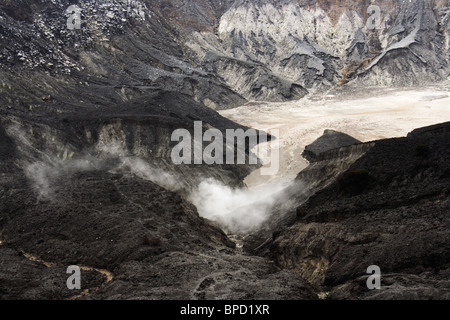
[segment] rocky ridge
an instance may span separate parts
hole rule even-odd
[[[214,109],[230,108],[251,100],[283,101],[301,98],[310,92],[327,90],[337,85],[356,86],[401,86],[435,82],[448,79],[449,21],[449,9],[447,1],[401,1],[385,0],[372,3],[364,1],[353,2],[279,0],[275,1],[169,1],[109,0],[100,2],[92,1],[80,1],[77,5],[80,11],[80,29],[72,27],[74,11],[68,11],[73,3],[67,0],[41,2],[22,0],[18,1],[3,1],[0,5],[0,67],[2,85],[8,88],[35,87],[31,92],[24,92],[20,99],[36,104],[42,96],[58,97],[61,93],[70,94],[71,100],[94,101],[105,105],[131,100],[159,88],[183,93]],[[93,87],[101,87],[111,98],[100,102],[83,94]],[[9,77],[10,72],[22,73],[21,77]],[[18,107],[14,101],[6,101],[10,107]],[[50,85],[31,85],[28,81]],[[35,70],[30,75],[27,70]]]
[[[449,148],[448,123],[414,131],[406,138],[376,141],[367,147],[363,155],[350,161],[342,157],[345,147],[327,152],[297,177],[301,181],[313,175],[323,177],[324,170],[334,174],[327,180],[327,184],[296,209],[296,216],[276,231],[264,245],[249,251],[273,258],[278,265],[294,271],[307,280],[331,299],[449,299],[448,264],[449,241],[448,200],[449,170],[446,159]],[[378,265],[382,272],[382,290],[368,291],[366,284],[368,266]],[[344,170],[333,169],[336,161],[350,166]],[[315,171],[318,166],[321,172]],[[346,149],[354,149],[356,145]]]

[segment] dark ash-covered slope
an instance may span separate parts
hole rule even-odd
[[[221,230],[199,216],[197,209],[183,197],[203,179],[213,178],[231,186],[240,186],[252,166],[175,166],[170,158],[172,147],[171,134],[177,129],[193,130],[195,121],[202,121],[203,129],[216,128],[220,130],[245,128],[222,117],[212,109],[242,104],[245,100],[226,86],[218,77],[190,64],[177,37],[177,31],[150,5],[144,8],[145,20],[122,9],[126,1],[80,1],[84,21],[80,30],[67,31],[65,11],[72,1],[5,1],[0,5],[0,94],[0,256],[0,299],[219,299],[315,299],[314,289],[291,272],[282,270],[267,259],[243,255]],[[69,265],[82,266],[82,290],[68,291],[66,270]]]
[[[377,141],[359,159],[349,162],[350,168],[330,180],[331,184],[315,194],[304,204],[297,208],[295,221],[275,233],[271,241],[258,249],[259,254],[270,256],[282,267],[293,270],[319,288],[331,299],[449,299],[450,230],[448,188],[450,184],[450,170],[448,161],[450,146],[449,123],[413,131],[407,138],[392,139]],[[312,175],[321,176],[335,167],[336,162],[346,162],[344,147],[324,154],[299,176],[300,181],[310,179]],[[367,268],[372,265],[380,266],[382,274],[382,289],[370,291],[366,287]],[[356,150],[357,145],[347,148]]]

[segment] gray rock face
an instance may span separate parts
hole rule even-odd
[[[349,83],[353,86],[368,85],[410,85],[447,79],[449,73],[448,58],[448,4],[436,1],[385,1],[371,6],[365,2],[345,1],[288,1],[236,1],[230,9],[221,17],[217,32],[218,42],[215,35],[204,33],[196,34],[196,38],[187,43],[202,60],[212,47],[223,56],[252,64],[257,63],[265,66],[275,75],[313,91]],[[228,74],[229,68],[221,64],[217,72],[233,87],[237,80],[243,81],[240,74],[233,78]]]
[[[81,1],[78,7],[82,14],[80,29],[67,29],[71,22],[70,0],[39,2],[24,0],[19,2],[7,1],[0,6],[0,68],[2,83],[8,87],[30,87],[24,80],[9,79],[9,72],[32,70],[37,80],[48,75],[57,75],[61,86],[70,83],[77,93],[84,92],[86,86],[108,86],[118,101],[127,101],[157,88],[185,93],[211,108],[220,109],[237,106],[248,100],[282,101],[301,98],[307,93],[349,83],[353,86],[366,85],[416,85],[423,82],[439,81],[448,78],[449,22],[449,4],[441,1],[384,1],[378,5],[380,13],[363,2],[345,1],[344,3],[325,0],[315,1],[205,1],[129,1],[125,0]],[[53,84],[44,90],[44,95],[56,96],[62,91],[52,90]],[[74,74],[81,79],[74,82]]]
[[[3,85],[14,90],[23,87],[31,89],[31,92],[23,92],[22,100],[38,100],[35,95],[49,95],[58,100],[59,94],[67,99],[105,105],[128,101],[159,89],[184,93],[212,108],[226,108],[242,104],[246,100],[228,87],[216,75],[210,74],[200,67],[192,65],[187,54],[183,53],[183,46],[169,20],[163,18],[144,2],[136,1],[131,2],[126,0],[96,1],[81,1],[79,9],[82,15],[80,29],[68,29],[70,14],[66,13],[71,4],[70,0],[44,2],[25,1],[21,4],[14,2],[8,3],[0,7],[0,24],[2,49],[0,53],[0,70]],[[102,100],[84,96],[87,87],[110,92],[102,92]],[[10,77],[11,73],[23,72],[24,77]],[[38,83],[46,83],[45,90],[39,87]],[[16,18],[20,11],[24,13],[24,18]],[[9,101],[9,105],[14,106],[14,102]],[[31,71],[31,75],[24,76]]]

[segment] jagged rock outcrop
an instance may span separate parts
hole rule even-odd
[[[449,169],[447,158],[450,140],[448,123],[418,130],[404,138],[376,141],[373,146],[330,184],[310,198],[306,203],[297,209],[297,219],[292,225],[277,232],[270,243],[266,243],[264,248],[259,250],[271,257],[281,266],[293,270],[328,294],[330,299],[448,299],[450,294],[448,281],[450,236],[448,228],[450,222],[448,217],[449,201],[448,197]],[[367,268],[372,265],[380,266],[382,274],[382,290],[369,291],[366,285]],[[339,157],[330,157],[327,161],[338,161]]]
[[[179,1],[147,1],[109,0],[100,2],[81,1],[78,7],[82,17],[79,28],[70,29],[74,12],[67,9],[73,4],[69,0],[41,1],[6,1],[0,5],[0,67],[2,85],[13,88],[30,87],[26,79],[45,79],[45,83],[56,82],[45,88],[36,88],[23,96],[22,100],[33,100],[39,92],[56,97],[63,92],[52,88],[70,85],[80,95],[89,87],[103,87],[115,101],[103,101],[103,104],[129,100],[157,88],[181,92],[214,109],[222,109],[239,105],[248,100],[283,101],[301,98],[310,91],[326,89],[349,82],[353,85],[415,85],[419,83],[445,80],[449,74],[448,56],[449,44],[449,6],[445,1],[401,1],[387,0],[371,4],[367,1],[298,1],[290,0],[268,1]],[[23,72],[24,79],[9,76],[10,71]],[[47,80],[47,74],[58,75],[58,79]],[[78,101],[87,101],[87,97],[78,97]],[[26,70],[36,70],[30,76]],[[7,105],[14,106],[13,100]]]
[[[254,254],[263,255],[269,255],[268,246],[286,227],[295,223],[297,218],[297,209],[300,205],[304,204],[307,199],[330,184],[341,174],[349,169],[354,163],[374,146],[374,143],[355,143],[359,141],[345,134],[331,130],[326,130],[324,134],[309,146],[305,147],[305,150],[312,148],[314,151],[308,159],[311,162],[309,166],[298,174],[294,182],[285,189],[271,208],[271,212],[270,219],[260,229],[245,237],[244,245],[244,249]]]
[[[321,154],[327,151],[343,147],[362,143],[360,141],[344,133],[343,133],[328,129],[324,131],[324,134],[310,145],[306,146],[302,156],[309,161],[313,162]]]
[[[228,58],[252,64],[258,63],[269,69],[271,73],[307,89],[321,89],[328,88],[336,84],[342,85],[352,81],[352,86],[369,85],[412,85],[427,82],[444,80],[449,76],[448,53],[448,34],[449,12],[448,3],[441,1],[396,1],[390,0],[371,3],[367,1],[297,1],[291,0],[269,1],[243,1],[237,1],[221,17],[217,32],[218,41],[212,34],[204,32],[197,33],[194,39],[187,43],[197,54],[201,61],[212,48]],[[223,63],[218,66],[218,74],[226,73],[229,66]],[[238,78],[225,77],[227,83],[233,84]]]

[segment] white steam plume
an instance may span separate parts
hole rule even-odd
[[[182,183],[172,174],[167,172],[162,169],[156,168],[150,165],[149,163],[142,159],[137,157],[125,157],[121,159],[121,165],[116,169],[120,171],[125,170],[129,171],[137,176],[142,179],[150,181],[168,190],[172,191],[176,191],[182,189],[183,187]]]
[[[35,190],[41,198],[52,200],[54,196],[54,192],[52,186],[56,181],[62,178],[71,181],[66,178],[75,173],[93,170],[99,170],[104,168],[104,160],[90,156],[86,156],[78,159],[68,160],[63,160],[58,158],[52,159],[50,163],[48,162],[39,161],[26,165],[24,169],[25,174]],[[121,157],[119,163],[108,170],[112,172],[128,172],[135,175],[140,178],[150,181],[168,190],[175,191],[182,188],[182,184],[173,175],[162,170],[154,167],[141,158],[135,157]]]
[[[207,179],[200,183],[190,194],[189,199],[197,208],[201,216],[217,223],[228,233],[237,234],[246,234],[255,230],[268,220],[272,206],[281,196],[282,190],[287,187],[285,183],[273,183],[253,189],[233,189],[213,179]],[[115,159],[119,160],[116,164],[108,168],[111,172],[128,172],[159,185],[164,188],[172,191],[187,190],[188,186],[182,184],[177,176],[152,165],[140,157],[127,155],[123,147],[114,140],[96,147],[99,153],[96,157],[87,155],[74,159],[47,158],[47,161],[38,161],[25,167],[25,173],[41,197],[51,200],[55,197],[51,186],[57,181],[77,172],[104,169],[106,159]]]
[[[191,202],[196,206],[201,216],[208,219],[216,222],[227,232],[235,234],[246,234],[259,228],[270,216],[270,210],[275,203],[282,195],[281,191],[288,186],[284,183],[276,183],[253,189],[233,189],[213,179],[209,179],[204,181],[191,193],[190,198]]]

